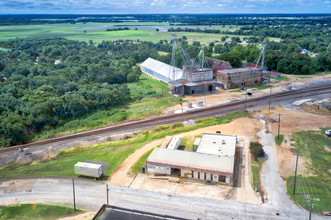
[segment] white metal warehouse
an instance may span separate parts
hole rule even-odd
[[[233,136],[216,134],[204,134],[200,141],[199,145],[196,151],[187,151],[168,148],[155,148],[148,158],[146,163],[147,167],[147,173],[152,174],[175,175],[187,178],[193,178],[208,181],[219,182],[225,184],[230,184],[233,179],[235,157],[236,153],[237,137]]]
[[[174,81],[172,80],[171,79],[170,75],[172,72],[172,66],[162,62],[156,60],[151,58],[147,58],[142,64],[140,64],[141,71],[145,74],[152,78],[168,83],[171,81]],[[176,77],[174,80],[181,79],[183,74],[183,71],[180,69],[175,67]]]

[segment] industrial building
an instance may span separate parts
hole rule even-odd
[[[220,183],[229,185],[233,181],[234,165],[237,152],[237,137],[232,135],[210,134],[204,134],[202,137],[195,140],[194,147],[197,151],[191,151],[179,150],[174,146],[178,146],[181,144],[174,144],[163,147],[158,147],[153,150],[146,162],[147,173],[157,175],[170,175],[179,176],[182,178],[190,178]],[[173,140],[181,141],[181,138],[176,138]]]
[[[171,64],[169,65],[151,58],[149,58],[143,62],[140,66],[142,73],[143,73],[150,77],[169,84],[169,85],[173,94],[183,95],[190,94],[188,95],[216,91],[216,83],[213,77],[213,70],[209,68],[204,55],[204,49],[201,50],[196,60],[191,58],[187,52],[182,48],[180,43],[175,37],[172,42],[174,42],[173,47]],[[183,67],[182,69],[175,67],[176,59],[175,53],[179,50],[183,58]]]
[[[270,74],[266,71],[258,70],[247,68],[237,68],[235,69],[231,69],[221,70],[217,72],[217,79],[218,81],[223,83],[225,88],[229,89],[234,88],[239,88],[243,86],[257,85],[261,85],[264,82],[268,82],[270,79]]]

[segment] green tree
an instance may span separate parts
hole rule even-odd
[[[263,156],[264,154],[263,145],[258,142],[251,142],[250,145],[250,151],[254,158],[255,159],[256,159],[260,156]]]

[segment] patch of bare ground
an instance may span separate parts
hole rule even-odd
[[[157,146],[161,144],[162,140],[161,138],[150,143],[139,149],[138,149],[125,160],[117,169],[111,177],[110,179],[110,183],[115,185],[119,185],[128,187],[132,182],[134,180],[135,176],[130,173],[131,168],[135,163],[137,161],[146,153],[150,150]]]
[[[270,115],[268,115],[268,110],[263,108],[261,113],[254,113],[257,114],[261,114],[270,118],[278,121],[278,114],[281,114],[280,133],[284,135],[284,140],[281,146],[276,146],[277,155],[279,167],[279,171],[282,178],[285,179],[292,173],[294,172],[296,160],[296,156],[290,150],[293,146],[293,142],[291,136],[293,132],[308,130],[316,130],[322,127],[326,127],[331,125],[330,115],[315,114],[302,109],[290,110],[284,108],[279,105],[272,110]],[[307,175],[311,172],[309,166],[310,162],[306,159],[302,157],[299,157],[298,164],[298,173]],[[270,124],[273,135],[277,137],[278,129],[278,123],[272,123],[268,120],[267,124]]]
[[[86,212],[79,214],[75,214],[71,216],[61,217],[63,218],[58,218],[58,220],[89,220],[94,218],[92,217],[94,217],[96,213],[94,212]]]
[[[11,193],[16,192],[29,191],[31,190],[36,180],[34,179],[26,179],[22,180],[13,180],[6,182],[1,183],[0,186],[0,193],[1,191],[4,193]]]

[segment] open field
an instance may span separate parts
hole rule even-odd
[[[128,22],[126,23],[90,23],[82,24],[84,23],[68,24],[52,24],[28,25],[0,26],[0,40],[5,40],[13,38],[36,37],[64,37],[71,40],[87,41],[92,40],[95,42],[100,42],[104,40],[132,40],[136,41],[138,39],[144,41],[158,42],[163,39],[170,40],[172,39],[172,32],[166,32],[167,28],[174,27],[165,22],[159,23],[155,22],[143,23]],[[200,33],[188,32],[178,32],[176,36],[180,37],[184,35],[188,38],[188,42],[199,41],[202,43],[209,43],[215,40],[220,40],[224,35],[220,34]],[[113,28],[119,26],[124,26],[126,25],[132,30],[116,31],[104,31],[108,28]],[[237,27],[225,27],[215,26],[215,29],[226,30],[235,30]],[[161,30],[166,30],[164,31],[156,31],[159,25]],[[241,39],[247,36],[239,36]],[[213,26],[207,27],[212,28]],[[134,30],[136,28],[139,30]]]
[[[305,195],[313,199],[317,199],[320,201],[315,201],[314,211],[319,212],[331,210],[331,184],[330,186],[331,178],[330,170],[331,154],[331,138],[324,135],[324,131],[328,128],[324,128],[320,130],[311,130],[293,133],[292,137],[295,142],[295,149],[299,151],[301,157],[307,158],[305,174],[299,175],[297,179],[297,184],[296,195],[293,195],[293,190],[294,178],[292,175],[287,178],[287,189],[292,199],[308,210],[310,206],[310,202],[306,200]]]
[[[7,206],[0,206],[0,219],[20,219],[24,220],[33,219],[39,220],[44,219],[55,219],[61,217],[65,217],[69,215],[71,216],[72,214],[76,212],[77,214],[81,213],[79,211],[75,211],[71,208],[45,204],[19,204],[21,205]]]

